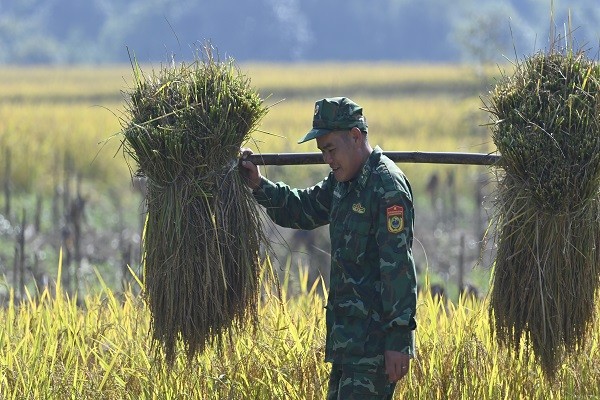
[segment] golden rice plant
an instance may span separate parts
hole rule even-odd
[[[500,341],[516,348],[522,339],[527,340],[548,378],[554,377],[565,356],[582,351],[594,325],[595,301],[600,281],[600,196],[600,66],[582,51],[553,49],[533,55],[518,63],[513,75],[504,75],[490,93],[485,108],[493,120],[491,127],[493,140],[501,155],[496,210],[497,253],[490,296],[490,310],[495,322],[495,332]]]
[[[245,186],[237,169],[240,145],[247,141],[266,111],[262,100],[250,84],[250,79],[239,71],[232,59],[220,61],[207,45],[193,62],[162,67],[148,75],[133,61],[134,86],[127,94],[127,111],[122,123],[124,152],[136,161],[140,174],[147,178],[147,217],[144,238],[145,292],[152,316],[152,338],[164,349],[167,362],[172,363],[175,358],[177,341],[182,339],[189,359],[213,342],[221,343],[223,337],[233,329],[256,323],[258,286],[260,270],[259,249],[266,242],[252,196]]]
[[[287,284],[292,284],[288,268],[281,288],[282,296],[267,287],[259,303],[261,329],[254,334],[245,331],[233,344],[225,343],[223,351],[210,346],[190,363],[183,357],[177,357],[172,368],[159,361],[150,350],[146,332],[150,326],[150,314],[144,301],[130,290],[119,294],[112,292],[101,280],[101,290],[76,299],[44,290],[38,296],[27,291],[27,297],[18,302],[13,296],[0,309],[0,396],[4,399],[99,399],[103,400],[144,399],[279,399],[302,400],[323,399],[326,394],[329,365],[323,362],[325,333],[324,318],[324,298],[318,294],[319,280],[311,288],[305,268],[298,272],[301,296],[286,296]],[[419,294],[417,317],[421,323],[416,335],[418,355],[411,363],[410,373],[396,386],[395,399],[597,399],[600,395],[600,338],[596,329],[583,354],[578,360],[570,358],[559,372],[556,383],[547,381],[532,354],[525,354],[523,344],[516,355],[495,341],[486,317],[487,303],[463,297],[456,303],[443,301],[425,290]]]

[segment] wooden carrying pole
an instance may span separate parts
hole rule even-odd
[[[446,164],[483,165],[493,165],[499,162],[500,156],[496,155],[477,153],[461,153],[439,152],[422,152],[415,151],[411,152],[384,152],[385,155],[395,162],[402,163],[423,163]],[[323,158],[321,153],[316,152],[312,153],[268,153],[251,155],[246,159],[257,165],[297,165],[320,164],[324,163]]]

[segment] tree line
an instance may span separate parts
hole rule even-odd
[[[359,0],[219,0],[129,0],[3,0],[0,4],[0,64],[102,64],[127,62],[132,55],[142,62],[160,62],[190,58],[198,46],[209,40],[224,55],[243,61],[336,61],[373,60],[443,62],[473,61],[494,62],[504,57],[513,58],[547,47],[552,15],[558,32],[572,31],[578,47],[597,47],[599,40],[600,9],[594,0],[553,1],[549,0],[381,0],[374,2]]]

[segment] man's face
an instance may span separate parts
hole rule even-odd
[[[362,133],[357,129],[349,131],[333,131],[323,136],[316,138],[317,146],[322,153],[324,161],[329,165],[333,172],[335,179],[339,182],[345,182],[357,177],[362,166],[363,160],[359,151],[360,141],[360,137],[356,135],[362,135]]]

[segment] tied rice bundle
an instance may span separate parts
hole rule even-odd
[[[497,251],[490,297],[490,309],[496,335],[500,342],[518,348],[522,340],[532,349],[546,376],[553,379],[564,356],[582,351],[594,322],[594,302],[600,282],[600,197],[600,66],[580,52],[554,50],[536,54],[518,64],[513,76],[504,76],[491,92],[484,109],[491,114],[493,140],[502,156],[498,182],[496,226]]]
[[[256,325],[260,269],[259,250],[266,241],[253,197],[244,184],[237,169],[240,146],[247,141],[266,111],[262,101],[248,79],[236,68],[232,59],[224,62],[216,60],[208,49],[203,57],[196,56],[192,63],[162,68],[146,77],[137,63],[133,64],[135,85],[128,95],[126,119],[122,121],[124,135],[123,146],[126,155],[130,155],[139,167],[139,173],[147,178],[147,217],[143,241],[145,293],[151,314],[151,327],[154,350],[163,350],[169,365],[174,362],[178,340],[183,341],[188,360],[210,344],[220,345],[233,328],[242,328],[248,323]]]

